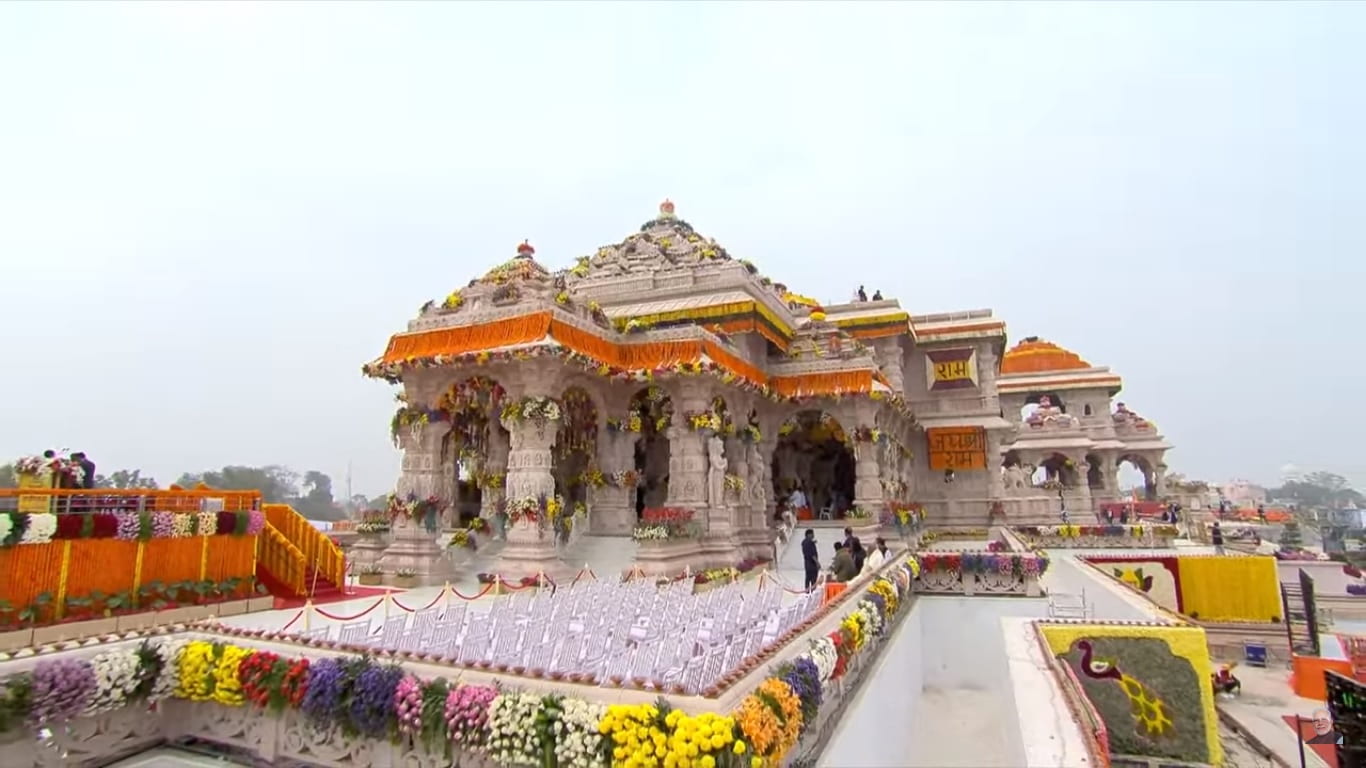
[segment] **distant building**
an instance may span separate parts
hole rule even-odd
[[[1234,480],[1219,487],[1220,495],[1235,507],[1253,507],[1267,502],[1267,492],[1265,488],[1244,480]]]

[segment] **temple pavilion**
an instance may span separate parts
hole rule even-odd
[[[1116,467],[1127,460],[1146,473],[1150,494],[1161,495],[1165,444],[1151,424],[1111,400],[1122,386],[1119,377],[1047,342],[1031,338],[1007,350],[1005,324],[986,310],[914,316],[893,299],[824,306],[791,290],[689,225],[667,200],[638,230],[558,271],[545,268],[527,242],[511,258],[440,301],[430,301],[364,373],[402,386],[391,428],[404,457],[397,493],[439,498],[449,509],[474,508],[483,517],[514,510],[503,562],[511,571],[536,572],[554,557],[525,530],[552,499],[585,512],[592,534],[629,535],[646,509],[688,510],[702,530],[694,545],[697,563],[722,563],[769,551],[774,512],[797,496],[812,517],[872,526],[890,509],[922,508],[931,523],[984,526],[991,515],[1053,521],[1065,502],[1070,510],[1088,509],[1117,495]]]

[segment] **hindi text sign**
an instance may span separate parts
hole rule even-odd
[[[983,429],[975,427],[948,427],[944,428],[931,428],[927,430],[929,448],[930,468],[935,471],[950,470],[982,470],[986,468],[985,434]]]

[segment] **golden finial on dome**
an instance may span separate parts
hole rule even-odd
[[[673,218],[675,211],[675,206],[673,202],[666,198],[659,206],[660,219]]]
[[[529,240],[524,240],[517,248],[517,253],[519,257],[531,258],[535,252],[534,247],[529,242]]]

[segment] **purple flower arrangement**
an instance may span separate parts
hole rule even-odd
[[[870,591],[864,595],[863,599],[871,603],[877,611],[879,620],[879,624],[882,628],[886,629],[887,611],[885,599],[882,595]]]
[[[317,725],[324,727],[340,724],[344,714],[345,698],[349,684],[343,665],[347,660],[343,658],[333,658],[316,661],[310,664],[308,675],[307,691],[300,706],[301,710]]]
[[[421,733],[423,722],[423,687],[420,681],[415,677],[409,675],[403,677],[396,687],[394,695],[394,708],[396,712],[399,732],[411,735]]]
[[[115,539],[129,541],[144,539],[143,530],[144,514],[136,511],[116,511],[112,513],[117,520]],[[150,521],[148,519],[147,532],[148,536],[152,533]]]
[[[803,733],[815,723],[817,714],[822,701],[822,694],[819,670],[813,661],[805,656],[800,656],[789,665],[784,665],[785,670],[780,677],[790,687],[801,703]]]
[[[172,537],[174,530],[174,514],[169,512],[151,512],[152,537],[157,539],[168,538]]]
[[[444,713],[449,739],[457,744],[476,745],[481,744],[485,734],[490,703],[498,696],[498,690],[490,686],[470,685],[461,685],[449,691],[445,704]]]
[[[39,662],[33,670],[29,715],[31,723],[38,725],[67,721],[77,716],[87,707],[96,688],[96,681],[93,667],[88,661],[68,658]]]
[[[248,536],[261,534],[265,526],[266,520],[264,513],[258,510],[254,510],[249,513],[248,523],[245,532]]]
[[[397,687],[404,674],[403,669],[396,665],[377,666],[368,663],[355,679],[350,693],[349,711],[351,728],[362,735],[377,738],[386,736],[393,726],[396,712],[393,706]]]

